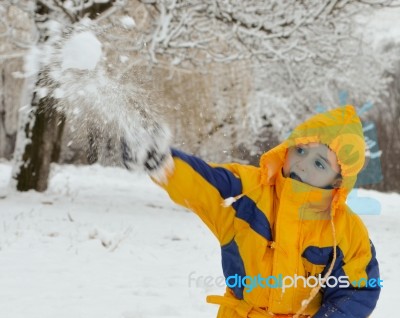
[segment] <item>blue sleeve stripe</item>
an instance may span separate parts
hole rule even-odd
[[[253,230],[269,241],[273,241],[270,224],[267,218],[264,213],[260,210],[252,200],[246,196],[244,196],[239,200],[233,203],[232,207],[233,206],[236,211],[236,217],[237,217],[247,222]]]
[[[189,165],[200,175],[218,191],[223,199],[233,196],[239,195],[242,191],[242,184],[240,180],[233,175],[233,173],[226,169],[219,167],[214,168],[210,166],[202,160],[196,157],[188,155],[180,151],[175,149],[171,149],[172,156],[177,157],[185,162]]]
[[[232,241],[225,245],[221,247],[222,266],[225,279],[227,279],[229,276],[238,275],[241,277],[246,277],[245,271],[244,264],[239,251],[237,244],[233,238]],[[243,299],[243,292],[244,288],[241,284],[240,287],[237,286],[233,288],[231,288],[235,295],[239,299]]]
[[[242,185],[240,179],[236,178],[231,171],[221,167],[212,167],[202,160],[193,156],[188,155],[175,149],[172,149],[172,155],[179,158],[188,164],[208,182],[221,193],[220,194],[223,199],[241,194],[242,192]],[[245,196],[232,205],[236,212],[236,217],[237,217],[247,222],[253,230],[268,240],[272,242],[272,235],[269,221],[265,215],[256,205],[251,199]]]

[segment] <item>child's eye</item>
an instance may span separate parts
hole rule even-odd
[[[301,155],[302,155],[306,152],[305,151],[304,149],[300,147],[296,147],[296,152]]]
[[[323,169],[324,171],[325,167],[319,160],[316,160],[315,163],[316,167],[320,169]]]

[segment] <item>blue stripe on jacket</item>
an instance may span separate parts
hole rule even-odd
[[[212,167],[202,160],[196,157],[188,155],[176,149],[171,150],[173,156],[179,158],[188,164],[219,192],[222,198],[225,199],[229,197],[233,197],[242,193],[242,184],[240,179],[235,177],[232,172],[222,167]],[[249,197],[245,196],[231,205],[236,210],[236,217],[237,217],[247,222],[253,230],[268,240],[272,242],[272,237],[270,223],[265,215]]]
[[[323,296],[322,305],[318,312],[312,318],[341,318],[345,317],[352,318],[366,318],[371,314],[376,305],[380,292],[380,287],[371,287],[355,288],[351,285],[347,288],[341,288],[338,283],[335,287],[326,286],[323,290]],[[312,246],[305,249],[302,256],[314,264],[328,264],[321,275],[323,276],[326,272],[332,259],[333,251],[333,247],[321,248]],[[374,246],[371,241],[371,259],[366,269],[368,279],[374,278],[379,280],[379,269]],[[338,278],[346,275],[343,269],[344,261],[343,263],[344,254],[338,246],[337,248],[337,258],[332,272],[330,276],[334,276]]]
[[[223,199],[230,197],[238,195],[242,192],[242,185],[241,180],[235,177],[229,170],[223,168],[215,167],[217,168],[212,167],[202,160],[196,157],[188,155],[180,151],[175,149],[171,149],[172,156],[179,158],[188,164],[200,175],[209,183],[215,188],[217,189]]]
[[[226,280],[229,276],[233,276],[237,274],[241,278],[246,276],[245,271],[244,264],[239,252],[237,244],[233,238],[232,241],[225,245],[221,247],[222,265],[224,276]],[[243,286],[239,287],[237,285],[233,288],[231,288],[235,295],[239,299],[243,299],[243,292],[244,288]]]
[[[247,222],[253,230],[268,240],[273,241],[272,236],[270,224],[266,216],[256,205],[250,198],[244,196],[239,200],[233,203],[232,207],[233,206],[236,211],[236,217],[237,217]]]

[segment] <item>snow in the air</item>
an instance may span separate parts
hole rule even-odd
[[[96,66],[101,58],[102,54],[102,46],[100,42],[92,32],[86,31],[80,33],[74,34],[71,38],[67,40],[62,50],[62,65],[61,67],[63,71],[68,69],[91,70],[95,69]]]
[[[39,72],[40,68],[39,60],[42,53],[37,47],[34,47],[30,48],[29,52],[24,58],[24,65],[23,70],[24,68],[24,76],[28,77],[34,75],[35,75]]]

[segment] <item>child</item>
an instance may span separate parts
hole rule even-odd
[[[360,120],[352,106],[345,106],[313,117],[296,128],[288,139],[262,156],[259,167],[237,164],[208,164],[197,158],[176,150],[172,150],[174,169],[167,171],[167,182],[155,181],[163,187],[175,202],[192,210],[200,217],[218,239],[221,246],[223,271],[225,278],[229,278],[224,296],[207,296],[207,302],[221,305],[217,318],[262,317],[368,317],[374,309],[380,293],[379,271],[374,248],[368,237],[368,233],[360,218],[349,209],[345,202],[364,164],[365,144]],[[292,283],[297,276],[297,287]]]

